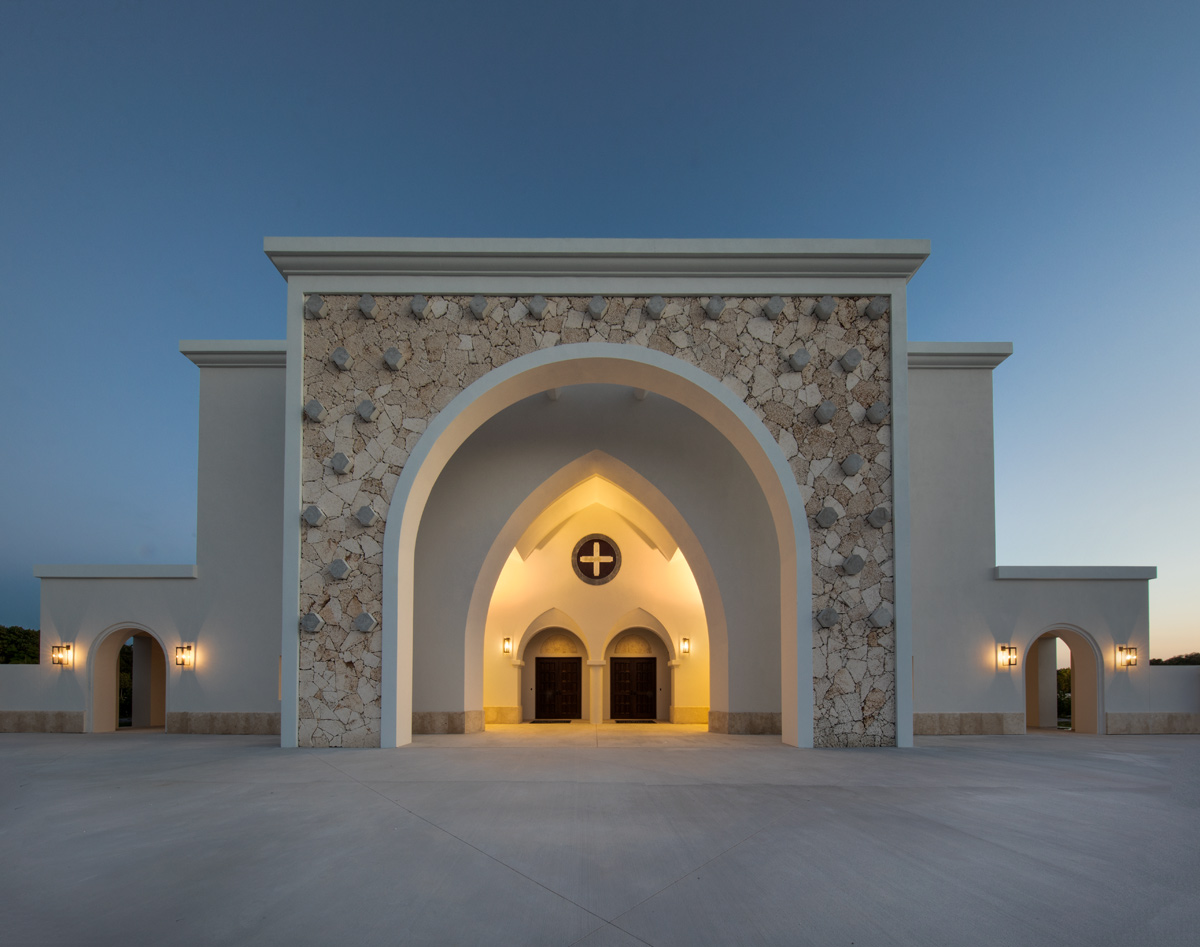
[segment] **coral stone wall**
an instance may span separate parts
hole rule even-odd
[[[493,368],[540,348],[589,341],[647,346],[697,366],[732,389],[761,418],[786,455],[805,501],[812,536],[815,741],[818,746],[892,745],[895,741],[893,541],[891,519],[873,511],[892,508],[891,417],[866,416],[878,401],[890,407],[889,314],[872,321],[865,313],[868,298],[839,298],[828,321],[816,318],[817,298],[788,297],[776,319],[764,315],[767,298],[728,298],[716,319],[705,310],[709,297],[668,298],[659,319],[648,318],[645,298],[609,297],[602,316],[590,318],[587,297],[550,297],[540,319],[530,314],[528,298],[488,297],[481,319],[470,310],[471,296],[431,296],[424,319],[412,316],[412,296],[377,296],[375,318],[362,315],[357,294],[310,298],[305,329],[304,401],[317,400],[325,411],[319,420],[304,419],[302,503],[318,507],[325,519],[302,530],[299,614],[318,613],[325,623],[315,632],[300,632],[299,743],[303,746],[378,746],[380,738],[382,539],[391,494],[411,450],[430,420],[467,386]],[[366,399],[379,410],[373,420],[364,420],[355,410]],[[825,402],[833,402],[833,418],[823,424],[813,412]],[[812,357],[797,371],[788,358],[802,348]],[[840,362],[854,348],[862,360],[848,369]],[[341,474],[333,466],[339,452],[353,463]],[[842,465],[853,454],[864,462],[849,474]],[[394,369],[384,356],[391,348]]]

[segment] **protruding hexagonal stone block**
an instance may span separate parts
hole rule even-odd
[[[320,422],[326,417],[327,411],[321,402],[315,398],[308,401],[304,408],[304,413],[305,417],[314,422]]]
[[[531,297],[528,303],[528,309],[531,316],[536,319],[541,319],[544,317],[548,304],[544,296],[538,294]]]
[[[304,318],[309,319],[321,319],[328,315],[329,309],[327,304],[321,295],[313,294],[306,299],[304,306]]]
[[[375,420],[378,416],[380,412],[380,408],[373,403],[370,399],[363,399],[356,407],[356,413],[359,418],[365,422],[370,422]]]
[[[838,612],[832,608],[825,608],[817,613],[816,618],[819,625],[823,628],[828,628],[832,627],[838,623],[840,617]]]
[[[826,400],[819,405],[814,411],[814,418],[821,424],[825,424],[832,420],[838,409],[832,400]]]
[[[865,416],[868,421],[872,423],[880,423],[887,418],[890,409],[887,403],[882,400],[876,400],[867,410]]]
[[[359,297],[358,308],[363,317],[374,320],[379,316],[381,309],[378,303],[371,294],[364,294]]]
[[[352,469],[353,463],[351,459],[343,452],[336,452],[331,459],[331,466],[338,475],[347,473]]]
[[[811,361],[811,353],[805,348],[801,348],[792,353],[787,360],[789,367],[794,371],[800,371]]]
[[[726,307],[725,299],[718,295],[712,295],[704,307],[710,319],[717,320]]]
[[[352,570],[350,565],[343,558],[337,558],[330,563],[328,569],[330,574],[337,580],[343,580],[349,575]]]
[[[392,371],[398,371],[404,361],[403,353],[397,347],[393,346],[388,348],[384,355],[384,361],[386,366]]]
[[[862,571],[865,564],[865,560],[857,554],[852,554],[843,561],[842,566],[843,572],[848,575],[855,575]]]
[[[874,509],[867,517],[867,521],[873,528],[880,529],[890,521],[891,517],[890,511],[885,507],[880,506]]]
[[[481,320],[485,317],[487,310],[487,298],[482,295],[474,295],[470,301],[469,307],[471,312],[475,319]]]
[[[771,296],[763,308],[763,315],[768,318],[773,319],[777,319],[784,309],[785,304],[783,299],[780,295]]]
[[[819,511],[815,518],[816,522],[823,528],[829,528],[838,520],[839,515],[833,507],[826,506]]]
[[[431,309],[431,305],[428,299],[422,294],[415,294],[410,301],[410,310],[413,316],[418,319],[425,319],[429,314]]]
[[[660,295],[654,295],[647,300],[645,307],[645,313],[647,318],[655,320],[660,319],[666,305],[664,298]]]
[[[890,308],[890,298],[886,296],[875,296],[871,300],[866,308],[865,313],[870,320],[874,321],[879,319],[887,314]]]
[[[371,526],[380,517],[370,505],[363,505],[356,513],[356,518],[362,526],[367,527]]]
[[[315,633],[323,627],[324,622],[320,615],[314,612],[309,612],[302,616],[299,621],[300,630],[306,633]]]
[[[309,505],[303,510],[302,517],[304,522],[311,527],[317,527],[323,524],[327,518],[324,513],[317,505]]]
[[[608,305],[608,301],[604,296],[597,294],[592,297],[589,301],[587,307],[588,314],[594,319],[601,319],[607,311]]]
[[[889,609],[881,605],[869,616],[868,620],[871,625],[876,628],[883,628],[892,624],[893,616]]]
[[[376,619],[368,612],[361,612],[355,618],[353,622],[353,627],[355,631],[363,633],[368,633],[373,630],[377,623]]]
[[[858,473],[865,461],[863,457],[856,453],[852,453],[842,462],[841,467],[844,473],[848,476],[852,476]]]
[[[347,371],[351,369],[354,363],[354,359],[345,348],[339,346],[330,354],[330,360],[339,371]]]
[[[839,359],[839,363],[845,372],[852,372],[862,361],[862,355],[857,348],[851,348]]]
[[[813,314],[819,321],[829,321],[836,310],[837,306],[837,301],[831,295],[825,295],[818,300],[814,309]]]

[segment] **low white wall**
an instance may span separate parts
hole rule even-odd
[[[1154,712],[1200,714],[1200,666],[1147,666],[1147,671],[1149,698],[1149,711]]]

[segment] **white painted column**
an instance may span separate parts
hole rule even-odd
[[[668,660],[668,666],[670,670],[670,690],[669,721],[676,724],[676,695],[677,691],[676,684],[676,676],[677,669],[681,663],[680,659]]]
[[[586,663],[590,669],[590,694],[589,721],[594,724],[599,724],[604,721],[603,710],[603,689],[605,660],[590,660]]]

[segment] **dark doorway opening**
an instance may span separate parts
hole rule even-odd
[[[536,662],[536,676],[535,717],[541,719],[578,719],[582,717],[582,657],[537,657]]]
[[[611,657],[610,662],[610,679],[611,683],[610,708],[612,720],[642,719],[653,720],[657,717],[657,678],[656,657]]]

